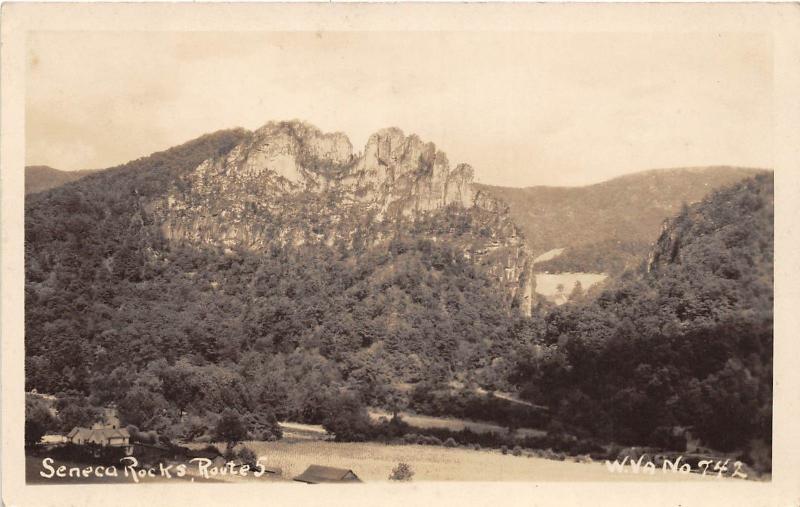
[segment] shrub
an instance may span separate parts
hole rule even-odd
[[[245,446],[238,451],[237,455],[240,461],[244,464],[250,465],[252,467],[256,465],[257,458],[255,452]]]
[[[209,444],[202,448],[202,451],[210,453],[213,453],[217,455],[221,455],[222,454],[216,446],[214,445]]]
[[[268,429],[264,429],[259,432],[254,432],[254,436],[255,436],[257,440],[270,442],[279,440],[282,436],[282,431],[279,433]]]
[[[130,435],[130,441],[133,442],[140,442],[140,431],[138,427],[134,425],[128,425],[126,427]]]
[[[128,425],[127,428],[130,434],[132,442],[154,445],[158,443],[158,433],[152,430],[150,431],[141,431],[134,425]]]
[[[236,453],[231,446],[227,445],[226,448],[225,453],[224,451],[223,456],[226,462],[235,460],[237,458],[237,454]]]
[[[456,441],[451,437],[450,437],[446,439],[443,445],[446,447],[456,447],[457,445]]]
[[[387,440],[398,439],[410,432],[411,428],[399,415],[390,419],[382,418],[380,422],[373,427],[373,433],[377,436],[386,438]]]
[[[512,451],[512,454],[515,456],[521,456],[522,454],[522,450],[519,446],[515,446]]]
[[[473,445],[473,449],[477,451],[480,450],[481,450],[481,445],[478,443],[476,443]]]
[[[389,477],[389,480],[398,481],[411,481],[414,474],[413,470],[408,464],[401,462],[393,469]]]
[[[508,454],[508,447],[506,445],[502,445],[501,448],[501,453],[504,455]]]
[[[438,445],[436,446],[442,445],[442,441],[438,438],[434,436],[432,436],[428,438],[428,443],[431,445]]]

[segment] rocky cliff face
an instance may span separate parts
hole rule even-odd
[[[652,247],[647,259],[646,272],[658,275],[677,265],[692,272],[692,276],[705,276],[709,274],[729,280],[738,280],[754,278],[763,281],[772,277],[771,269],[773,253],[772,238],[774,200],[773,177],[772,173],[762,172],[737,184],[716,190],[702,201],[683,207],[678,215],[662,224],[660,235]]]
[[[646,265],[646,271],[649,273],[657,270],[660,265],[674,262],[678,257],[680,247],[677,228],[675,228],[670,220],[665,220],[662,224],[659,236],[657,240],[649,252]]]
[[[340,133],[325,133],[301,121],[265,124],[224,156],[209,158],[175,184],[162,199],[151,203],[149,211],[158,217],[164,236],[170,241],[226,248],[262,249],[277,239],[284,245],[297,246],[309,243],[337,244],[352,248],[357,237],[374,246],[387,239],[399,225],[407,227],[425,217],[438,222],[439,227],[421,232],[439,241],[452,241],[475,263],[484,267],[507,289],[509,300],[524,313],[530,313],[533,284],[531,256],[505,205],[484,192],[476,191],[473,185],[474,170],[467,164],[459,164],[452,168],[445,153],[413,134],[407,136],[397,128],[384,129],[372,135],[361,154],[355,154],[348,138]]]
[[[366,201],[380,205],[382,213],[393,215],[435,210],[452,203],[467,207],[472,205],[472,189],[473,169],[464,163],[451,170],[446,154],[436,149],[435,143],[425,143],[415,135],[406,136],[397,128],[383,129],[370,137],[354,174],[356,192],[363,194]]]

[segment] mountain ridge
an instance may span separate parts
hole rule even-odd
[[[556,248],[565,248],[565,252],[558,257],[540,264],[539,269],[553,272],[583,270],[617,274],[634,267],[647,252],[649,247],[656,239],[663,222],[678,213],[682,205],[697,202],[714,190],[735,183],[753,175],[768,172],[764,170],[726,166],[656,169],[625,175],[600,183],[579,187],[557,187],[537,186],[521,188],[500,187],[478,184],[478,188],[508,204],[511,217],[521,228],[532,252],[537,255]]]
[[[25,166],[25,195],[29,194],[41,192],[58,187],[70,182],[75,181],[97,171],[98,170],[87,170],[65,171],[42,165]]]
[[[363,151],[355,152],[349,139],[341,132],[326,133],[305,122],[295,120],[287,122],[270,122],[255,130],[233,129],[235,136],[224,149],[209,153],[196,167],[188,166],[159,183],[151,197],[141,203],[143,212],[162,225],[159,234],[169,241],[203,243],[209,246],[260,248],[266,233],[284,235],[288,242],[324,241],[329,245],[343,240],[352,248],[353,232],[336,225],[337,220],[370,228],[369,224],[400,220],[443,210],[450,205],[475,210],[475,216],[494,216],[493,225],[476,236],[464,251],[479,263],[492,262],[495,278],[509,287],[509,293],[524,314],[529,314],[536,299],[533,258],[550,247],[566,249],[559,257],[535,265],[538,272],[588,272],[617,274],[639,263],[656,237],[656,227],[675,213],[679,202],[703,197],[704,192],[749,175],[755,170],[722,166],[649,170],[582,187],[557,187],[537,186],[515,189],[474,183],[474,169],[465,163],[450,167],[448,156],[432,143],[394,127],[380,129],[369,137]],[[280,224],[280,209],[296,198],[315,205],[298,210],[294,227],[263,227],[267,217]],[[638,201],[627,198],[628,205],[644,207],[646,213],[631,213],[631,208],[618,207],[620,187],[627,184],[647,189],[649,197]],[[675,181],[691,180],[691,185],[677,184],[677,197],[663,199],[654,194],[675,186]],[[93,173],[104,175],[126,170],[133,162]],[[608,215],[594,228],[586,210],[595,215]],[[588,239],[573,236],[577,226],[589,230]],[[322,197],[335,201],[335,209],[320,204]],[[369,236],[367,229],[355,231],[356,235]],[[387,237],[388,227],[376,237]],[[534,212],[530,214],[530,201],[534,202]]]

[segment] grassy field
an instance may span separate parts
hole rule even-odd
[[[656,481],[673,480],[700,480],[705,479],[693,473],[687,476],[657,473],[653,475],[614,474],[609,472],[604,464],[549,460],[535,457],[504,455],[494,450],[473,450],[432,446],[408,445],[388,445],[377,443],[340,443],[321,441],[284,441],[273,442],[246,442],[266,466],[281,468],[283,479],[290,479],[301,473],[311,464],[323,465],[351,469],[364,481],[385,481],[399,461],[410,465],[415,473],[413,480],[418,481],[596,481],[619,480]]]
[[[283,437],[287,439],[298,440],[324,440],[332,438],[321,425],[315,425],[291,422],[278,422],[283,432]]]
[[[503,436],[508,433],[508,429],[502,426],[490,423],[482,422],[478,422],[455,418],[418,415],[405,412],[401,412],[402,420],[413,427],[422,428],[444,428],[453,431],[460,431],[467,428],[476,433],[484,433],[493,432]],[[542,436],[547,435],[545,431],[529,428],[519,428],[516,432],[517,435],[525,437],[532,436]],[[369,409],[369,415],[374,421],[383,418],[391,419],[392,415],[388,412],[376,409]]]
[[[341,443],[319,440],[298,440],[287,439],[274,442],[250,441],[243,444],[252,449],[265,467],[281,469],[279,474],[267,474],[259,478],[250,475],[243,477],[235,475],[217,476],[210,479],[200,479],[190,466],[190,474],[182,479],[174,478],[169,481],[189,482],[196,479],[205,482],[253,482],[290,481],[311,465],[323,465],[352,470],[364,482],[386,481],[399,462],[408,463],[414,472],[413,481],[649,481],[717,480],[711,476],[705,477],[695,474],[688,475],[664,473],[659,469],[652,475],[610,472],[604,463],[596,462],[590,463],[578,462],[569,458],[561,461],[526,455],[515,456],[495,450],[478,450],[415,445],[388,445],[374,442],[356,443]],[[102,483],[133,483],[121,475],[117,478],[63,478],[43,479],[38,473],[42,468],[40,459],[28,456],[26,460],[26,479],[29,484]],[[164,482],[165,478],[146,478],[141,482]],[[83,466],[76,463],[60,462],[56,465]],[[189,447],[199,448],[208,444],[192,443]],[[221,450],[225,444],[216,443]]]

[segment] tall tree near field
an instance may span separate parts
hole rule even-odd
[[[214,437],[220,441],[225,442],[227,447],[226,454],[230,454],[238,443],[247,438],[247,431],[243,421],[238,413],[227,408],[222,414],[220,419],[214,431]]]

